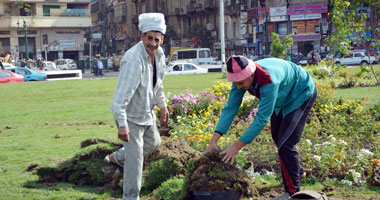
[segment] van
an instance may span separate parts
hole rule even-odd
[[[199,65],[205,64],[209,64],[215,62],[215,57],[214,59],[211,55],[211,52],[209,48],[199,48],[195,49],[188,49],[178,50],[174,52],[172,58],[171,56],[171,61],[183,61],[196,64]]]

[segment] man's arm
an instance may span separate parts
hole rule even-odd
[[[141,65],[137,62],[132,60],[128,61],[126,59],[122,59],[125,60],[121,64],[121,70],[119,76],[118,82],[115,90],[112,104],[111,109],[114,114],[115,119],[120,127],[127,126],[127,120],[126,107],[130,102],[141,81],[142,77],[142,69]]]
[[[159,68],[159,75],[157,81],[157,88],[155,96],[155,105],[157,105],[159,107],[161,112],[160,123],[161,126],[168,126],[169,114],[169,113],[167,109],[166,100],[163,88],[163,81],[165,73],[165,69],[164,58],[161,59],[161,64],[162,64]]]

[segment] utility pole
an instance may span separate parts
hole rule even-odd
[[[221,60],[224,67],[225,61],[225,38],[224,21],[224,0],[220,0],[220,32],[221,48]]]
[[[24,24],[24,29],[25,43],[25,51],[26,55],[25,57],[27,62],[29,59],[28,45],[27,30],[26,22],[24,19],[23,23],[24,21],[23,26]]]
[[[104,28],[105,24],[103,22],[102,27],[102,57],[104,58],[106,57],[106,53],[105,42],[106,42],[105,27]]]
[[[268,26],[269,16],[268,16],[269,14],[265,6],[265,18],[266,16],[265,21],[265,55],[268,55],[269,53],[269,48],[268,33]]]

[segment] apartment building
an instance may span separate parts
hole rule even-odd
[[[94,54],[102,54],[103,46],[108,55],[114,53],[126,50],[140,40],[140,33],[138,27],[138,17],[141,13],[154,12],[159,12],[164,14],[168,28],[163,47],[168,54],[170,47],[206,47],[220,51],[219,27],[220,16],[219,11],[220,0],[133,0],[129,1],[125,0],[96,0],[91,3],[92,28],[91,32],[99,35],[104,33],[106,39],[104,41],[99,39],[92,40]],[[227,0],[226,3],[225,27],[226,31],[226,46],[228,51],[232,53],[236,47],[236,44],[240,44],[240,5],[239,1]]]
[[[83,55],[85,39],[84,38],[85,31],[90,28],[91,24],[90,11],[90,0],[57,0],[53,1],[39,0],[25,0],[21,1],[7,0],[0,0],[0,56],[9,53],[16,60],[27,58],[26,51],[27,50],[29,59],[37,59],[41,58],[49,60],[54,60],[60,58],[71,58],[78,61]]]

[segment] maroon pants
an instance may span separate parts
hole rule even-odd
[[[299,154],[296,148],[297,143],[300,141],[308,115],[315,100],[317,96],[316,90],[313,95],[303,104],[297,109],[290,113],[284,117],[282,117],[282,112],[279,113],[277,117],[275,113],[272,114],[271,121],[271,127],[272,137],[275,142],[277,146],[280,160],[283,182],[285,191],[292,195],[300,190],[300,182],[299,178],[302,173],[303,175],[303,170],[300,166],[299,161]]]

